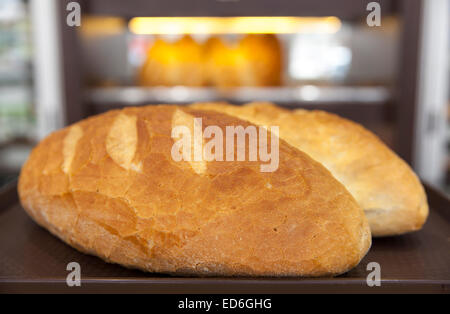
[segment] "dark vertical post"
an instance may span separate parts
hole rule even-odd
[[[64,107],[65,121],[66,124],[70,124],[79,120],[85,117],[85,107],[83,102],[82,73],[82,65],[79,38],[78,38],[76,26],[68,26],[66,20],[68,12],[66,9],[69,0],[58,1],[58,12],[60,41],[61,49],[61,55],[62,63],[61,67],[62,71],[62,79]],[[77,1],[81,7],[81,12],[83,12],[83,1]]]
[[[416,117],[418,105],[418,99],[417,94],[419,71],[421,17],[422,4],[421,0],[402,0],[400,4],[400,15],[402,19],[402,32],[401,36],[400,49],[398,79],[398,88],[396,96],[396,100],[397,108],[396,113],[397,119],[396,140],[395,147],[399,155],[410,164],[414,164],[414,145],[416,125]]]

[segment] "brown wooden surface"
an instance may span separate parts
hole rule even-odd
[[[374,239],[371,250],[359,265],[348,273],[335,278],[320,278],[316,279],[298,278],[182,278],[141,272],[106,263],[96,257],[83,254],[68,246],[32,221],[18,203],[16,188],[14,184],[0,191],[0,292],[66,292],[70,293],[87,292],[213,293],[300,293],[323,292],[329,293],[366,292],[378,293],[391,292],[450,292],[450,201],[430,188],[427,189],[431,208],[430,216],[423,230],[403,236]],[[66,264],[75,261],[81,265],[82,286],[69,288],[64,282],[67,275]],[[378,262],[381,266],[381,287],[368,287],[366,283],[367,272],[366,267],[369,262]]]

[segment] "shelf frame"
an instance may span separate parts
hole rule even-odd
[[[102,15],[114,15],[130,18],[134,16],[284,16],[336,16],[343,19],[361,21],[365,20],[367,13],[366,8],[367,2],[358,0],[324,1],[308,0],[299,1],[281,0],[277,1],[263,0],[228,1],[195,0],[191,1],[177,0],[156,1],[136,0],[124,1],[120,0],[79,0],[83,14]],[[417,95],[419,51],[420,39],[420,19],[422,8],[421,0],[380,0],[382,15],[397,14],[403,21],[401,37],[401,49],[399,57],[400,63],[394,99],[391,104],[395,107],[393,115],[397,126],[395,130],[396,138],[394,150],[411,165],[414,161],[414,147],[416,124],[416,116],[418,104]],[[67,26],[65,22],[67,4],[71,0],[61,0],[59,4],[61,28],[61,48],[65,62],[63,63],[64,101],[66,120],[68,124],[79,120],[92,113],[93,104],[87,103],[83,98],[86,88],[80,63],[80,47],[77,37],[76,28]],[[352,110],[361,111],[367,110],[366,106],[356,106],[355,102],[346,106],[353,106]],[[338,113],[343,111],[333,109],[330,105],[327,110]],[[297,105],[304,106],[300,101]]]

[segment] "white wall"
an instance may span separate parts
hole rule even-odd
[[[423,2],[422,27],[419,70],[418,95],[419,105],[417,115],[417,125],[415,157],[415,167],[419,175],[425,180],[433,184],[440,184],[443,180],[445,174],[446,144],[447,99],[448,95],[448,68],[449,10],[450,0],[428,0]]]
[[[30,0],[31,25],[31,29],[33,56],[33,70],[36,114],[37,120],[37,129],[36,138],[40,139],[52,131],[60,128],[64,126],[63,101],[63,90],[62,81],[60,44],[58,41],[59,26],[57,22],[57,0]]]

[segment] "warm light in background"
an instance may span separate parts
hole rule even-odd
[[[272,34],[295,33],[335,33],[341,28],[341,21],[336,17],[137,17],[130,20],[129,25],[129,30],[136,34],[236,34]]]
[[[126,23],[123,18],[117,17],[100,17],[86,16],[85,18],[84,16],[81,25],[81,30],[84,35],[112,35],[117,34],[123,32],[125,25],[126,27]]]

